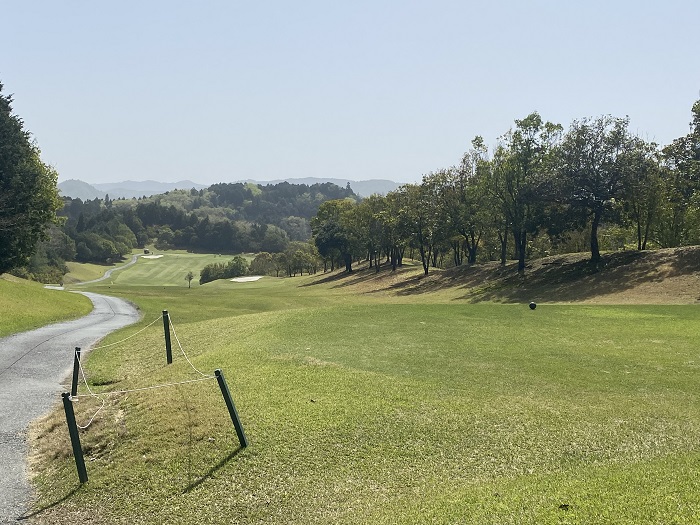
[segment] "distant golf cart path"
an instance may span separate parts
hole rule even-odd
[[[99,282],[107,279],[111,276],[113,272],[125,269],[133,265],[138,261],[139,255],[137,254],[132,256],[132,259],[127,263],[125,265],[107,270],[103,276],[97,279],[75,283],[75,285],[82,285]]]
[[[59,323],[0,339],[0,473],[0,523],[14,523],[27,512],[31,496],[26,469],[27,447],[27,429],[31,421],[43,415],[59,401],[62,387],[72,368],[74,347],[87,349],[112,331],[137,322],[140,316],[135,307],[125,300],[87,292],[80,292],[92,301],[94,308],[90,314],[77,320]],[[129,265],[137,261],[135,255]]]

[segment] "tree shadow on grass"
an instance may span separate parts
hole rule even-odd
[[[334,271],[317,278],[310,282],[300,285],[302,287],[311,287],[323,284],[330,284],[332,288],[340,288],[363,285],[366,290],[368,284],[375,284],[374,288],[368,291],[373,292],[391,288],[386,281],[389,278],[396,277],[408,272],[415,271],[417,267],[413,264],[407,263],[392,271],[390,263],[384,263],[380,264],[378,272],[376,266],[371,267],[365,262],[357,264],[350,274],[343,269]]]
[[[597,264],[591,264],[590,254],[584,253],[558,255],[530,261],[522,273],[517,272],[517,263],[512,261],[503,266],[496,261],[441,270],[431,268],[428,276],[415,272],[415,267],[403,267],[392,273],[389,266],[381,265],[379,273],[373,268],[361,267],[349,274],[337,271],[314,280],[302,286],[329,285],[333,288],[355,288],[358,293],[375,294],[388,293],[400,296],[417,296],[451,289],[458,294],[452,299],[471,303],[486,302],[518,303],[534,300],[545,302],[575,302],[611,296],[644,285],[656,286],[666,279],[689,275],[700,274],[700,246],[692,246],[683,248],[648,251],[633,250],[604,253]]]
[[[410,279],[393,286],[394,292],[400,295],[413,295],[438,291],[447,288],[464,291],[455,300],[477,303],[482,301],[519,303],[534,300],[546,302],[574,302],[611,296],[645,285],[656,286],[667,279],[700,273],[700,247],[688,247],[680,249],[645,251],[628,251],[604,253],[597,265],[592,263],[588,254],[572,254],[549,257],[531,261],[523,273],[517,273],[517,263],[512,262],[502,266],[496,262],[450,269],[442,272],[434,272],[427,278],[422,277]]]
[[[44,512],[66,501],[81,490],[84,485],[80,484],[62,497],[55,501],[51,503],[42,506],[36,510],[32,512],[24,514],[16,518],[18,522],[21,521],[28,520],[39,515]]]
[[[183,494],[189,493],[207,480],[211,478],[215,473],[221,469],[231,460],[240,453],[244,449],[240,447],[230,453],[207,471],[207,472],[196,480],[191,483],[183,490]]]
[[[460,299],[472,302],[489,301],[524,302],[536,299],[545,302],[562,302],[579,301],[613,295],[646,284],[658,284],[666,279],[700,271],[700,252],[696,249],[689,249],[683,254],[676,250],[642,251],[625,251],[604,254],[597,265],[593,265],[589,259],[574,260],[573,256],[551,257],[532,262],[521,276],[513,273],[490,282],[485,282],[471,288]]]
[[[328,274],[324,273],[322,277],[315,279],[311,282],[304,283],[299,287],[310,287],[318,285],[344,281],[353,278],[357,273],[357,271],[353,271],[352,273],[347,273],[346,271],[332,270]]]

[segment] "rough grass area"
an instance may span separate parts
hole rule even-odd
[[[81,317],[91,311],[92,307],[90,300],[81,295],[62,291],[45,289],[42,284],[19,279],[4,273],[0,278],[0,333],[0,337],[35,328],[59,321]]]
[[[130,297],[145,311],[144,321],[106,339],[107,344],[131,335],[169,309],[177,334],[195,367],[207,374],[220,367],[225,373],[252,446],[241,451],[215,380],[108,397],[91,428],[81,434],[91,481],[79,488],[62,412],[58,409],[32,431],[33,470],[39,495],[32,520],[39,523],[494,523],[696,523],[700,510],[700,407],[697,380],[700,363],[697,305],[641,305],[541,304],[533,311],[524,304],[472,303],[468,285],[457,282],[410,294],[395,275],[374,275],[366,270],[350,276],[340,274],[240,283],[222,281],[191,289],[159,286],[112,286],[110,291]],[[161,323],[157,323],[121,344],[93,351],[85,364],[92,389],[97,393],[200,378],[176,350],[174,364],[166,367]],[[86,422],[102,403],[85,396],[84,386],[76,409],[80,423]],[[424,286],[444,278],[448,272],[424,279],[410,277],[408,286]],[[119,276],[124,280],[138,265]]]

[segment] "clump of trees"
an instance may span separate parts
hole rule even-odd
[[[256,275],[274,275],[277,277],[284,275],[291,277],[298,275],[317,273],[321,259],[317,250],[314,244],[310,242],[293,241],[288,244],[284,251],[274,253],[264,252],[258,253],[250,264],[249,273]]]
[[[213,263],[205,266],[200,272],[200,277],[199,281],[200,285],[219,279],[223,279],[239,277],[246,275],[248,272],[248,264],[245,258],[241,256],[235,256],[227,263]]]
[[[352,262],[364,258],[377,267],[383,259],[394,269],[401,264],[406,250],[420,258],[426,276],[431,267],[472,264],[479,260],[517,260],[518,271],[524,271],[527,258],[567,252],[590,250],[592,268],[597,268],[603,249],[670,247],[700,243],[700,100],[693,105],[690,133],[663,149],[630,133],[628,119],[608,116],[574,121],[566,132],[561,125],[544,121],[537,112],[515,122],[515,127],[502,136],[490,152],[481,137],[476,137],[458,165],[424,175],[421,184],[408,184],[383,197],[375,195],[358,203],[340,199],[323,203],[311,223],[315,243],[322,258],[333,269],[339,262],[352,272]]]
[[[25,267],[25,272],[31,258],[36,252],[38,242],[47,238],[47,227],[56,221],[56,211],[62,206],[56,188],[57,174],[53,168],[42,162],[39,149],[33,141],[29,132],[24,129],[22,120],[12,112],[12,97],[2,94],[3,86],[0,82],[0,274],[16,268]],[[48,260],[46,250],[40,256]]]

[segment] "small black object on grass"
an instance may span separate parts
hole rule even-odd
[[[529,304],[529,308],[532,310],[536,309],[537,306],[535,302],[530,302]]]

